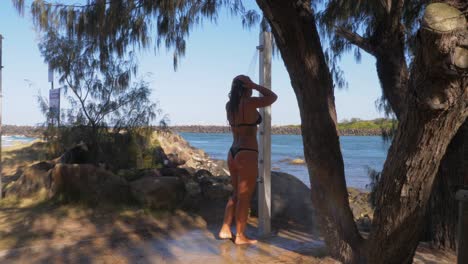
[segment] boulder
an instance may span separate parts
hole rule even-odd
[[[202,204],[202,198],[201,188],[198,182],[194,181],[194,179],[186,179],[185,181],[184,179],[184,184],[186,192],[186,194],[181,206],[185,209],[191,209],[198,210]]]
[[[69,149],[61,156],[60,157],[58,161],[59,163],[72,164],[82,164],[89,163],[90,161],[90,154],[88,146],[83,142],[82,142],[78,144]]]
[[[123,178],[128,181],[134,181],[140,179],[144,177],[158,177],[162,176],[161,172],[157,169],[122,169],[117,172],[117,175]]]
[[[292,159],[289,163],[289,164],[294,165],[305,165],[305,161],[302,159],[298,158],[296,159]]]
[[[145,177],[130,183],[132,196],[140,203],[153,209],[174,209],[180,206],[184,199],[186,194],[184,183],[179,177],[171,177],[164,176],[160,177]]]
[[[132,200],[129,184],[123,178],[116,175],[109,171],[97,167],[91,164],[57,164],[52,171],[52,190],[54,195],[58,195],[67,200],[82,200],[94,203],[101,202],[128,202]]]
[[[195,181],[200,182],[205,181],[203,180],[211,179],[213,176],[210,171],[203,169],[197,170],[193,177]]]
[[[362,231],[369,232],[373,216],[373,209],[370,204],[369,199],[369,193],[361,191],[355,188],[348,187],[348,195],[350,207],[353,213],[353,215],[358,227]]]
[[[164,161],[168,159],[167,156],[164,151],[162,147],[158,146],[159,147],[155,147],[154,152],[153,154],[154,158],[156,164],[163,164],[164,162]]]
[[[314,218],[315,211],[312,205],[311,198],[311,191],[304,183],[294,176],[289,174],[275,171],[272,171],[271,176],[271,208],[272,220],[287,221],[291,221],[306,226],[313,226],[315,217]],[[251,211],[253,215],[258,215],[258,184],[251,202]]]
[[[161,175],[166,176],[172,176],[182,178],[191,178],[192,176],[192,175],[187,169],[183,168],[161,168],[159,171]]]
[[[180,156],[176,153],[171,153],[167,154],[167,160],[163,162],[166,167],[173,168],[183,165],[186,163],[186,160],[183,159],[179,157]]]
[[[287,164],[294,165],[306,165],[305,160],[304,160],[300,158],[293,159],[289,158],[285,158],[287,159],[280,160],[280,162],[289,163]]]
[[[204,182],[206,183],[200,183],[201,187],[201,191],[204,198],[212,200],[225,200],[231,195],[233,191],[233,187],[229,184],[225,184],[221,182],[209,182],[211,183]]]
[[[25,168],[16,180],[12,182],[6,187],[5,192],[5,196],[9,196],[24,197],[31,195],[42,189],[50,190],[51,182],[50,171],[55,165],[51,162],[42,161],[42,162],[36,163]]]
[[[225,200],[232,194],[233,188],[230,182],[230,177],[218,177],[214,176],[207,170],[200,170],[195,173],[194,178],[199,184],[201,189],[201,193],[203,197],[212,200]]]

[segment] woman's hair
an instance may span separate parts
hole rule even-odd
[[[241,80],[237,79],[234,79],[232,83],[231,90],[229,94],[229,103],[228,101],[227,109],[228,115],[233,115],[237,112],[239,108],[240,100],[245,90],[244,84]]]

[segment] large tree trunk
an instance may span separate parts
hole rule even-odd
[[[458,208],[458,203],[454,198],[453,194],[454,190],[454,186],[463,184],[464,171],[463,164],[463,145],[467,143],[468,133],[467,129],[468,125],[468,121],[465,121],[463,127],[459,129],[456,135],[452,140],[442,161],[438,171],[430,198],[425,218],[426,220],[424,233],[422,239],[431,242],[432,246],[441,249],[456,250],[457,238]],[[445,0],[440,2],[444,2],[453,6],[461,10],[466,10],[468,6],[466,0]]]
[[[464,66],[454,60],[460,55],[465,56],[467,51],[462,48],[468,36],[465,18],[458,11],[458,21],[453,21],[454,11],[442,3],[427,7],[425,18],[426,23],[418,33],[418,46],[412,66],[411,78],[409,82],[406,100],[407,108],[400,119],[397,134],[390,149],[382,174],[382,179],[378,187],[378,196],[372,231],[370,235],[367,262],[372,263],[412,263],[413,256],[419,241],[423,218],[439,165],[451,140],[468,115],[467,105],[468,93],[466,70],[454,67],[454,65]],[[429,14],[445,21],[451,20],[442,33]]]
[[[288,1],[280,0],[272,1],[256,0],[269,23],[291,79],[292,85],[296,95],[301,115],[301,127],[304,145],[304,153],[310,177],[312,196],[312,201],[317,210],[317,214],[322,233],[332,256],[347,263],[358,261],[362,240],[355,224],[349,204],[344,174],[344,168],[336,125],[336,115],[332,79],[325,61],[311,6],[310,1]]]
[[[320,224],[331,255],[347,263],[356,262],[381,263],[411,263],[420,233],[420,225],[438,167],[448,145],[457,130],[467,117],[466,102],[467,98],[466,80],[453,73],[449,74],[442,64],[454,49],[444,49],[448,44],[452,48],[459,43],[448,41],[447,34],[438,34],[422,31],[421,37],[427,45],[421,46],[414,63],[412,77],[405,103],[408,106],[402,116],[397,134],[384,167],[383,179],[379,188],[379,197],[374,221],[374,225],[364,258],[362,239],[357,231],[349,206],[344,177],[343,163],[338,140],[332,81],[324,59],[309,1],[268,1],[256,0],[269,22],[289,74],[297,98],[301,116],[305,158],[308,166],[312,191],[312,200],[317,209]]]
[[[364,39],[358,41],[355,34],[338,29],[336,33],[346,39],[351,43],[368,52],[376,58],[376,68],[384,97],[391,109],[384,109],[387,111],[392,110],[399,120],[406,106],[404,100],[409,75],[405,55],[405,30],[401,22],[401,11],[398,0],[392,0],[392,9],[385,13],[374,33],[368,40]],[[461,168],[459,160],[463,158],[459,153],[461,148],[460,144],[453,142],[449,146],[437,174],[426,214],[425,230],[422,239],[426,241],[431,241],[434,247],[455,250],[456,232],[456,226],[458,214],[458,205],[451,193],[450,186],[461,181],[463,176],[460,172]],[[454,0],[444,0],[463,11],[467,6],[466,1]],[[466,135],[460,134],[453,139],[459,142]]]
[[[431,241],[432,246],[441,249],[445,249],[456,250],[457,240],[456,236],[458,220],[458,202],[454,198],[454,191],[457,186],[463,185],[463,179],[465,175],[464,166],[464,149],[468,139],[468,121],[465,121],[463,125],[452,140],[447,149],[447,151],[440,165],[434,184],[430,198],[425,219],[427,219],[422,239],[426,241]]]

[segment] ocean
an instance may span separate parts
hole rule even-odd
[[[381,171],[388,152],[389,144],[384,142],[380,136],[341,136],[340,140],[344,162],[346,181],[348,186],[365,190],[370,181],[367,170],[371,169]],[[287,162],[297,158],[304,159],[302,140],[301,135],[272,135],[272,169],[278,171],[285,172],[295,176],[305,183],[305,184],[310,187],[308,172],[306,166],[302,165],[292,165]],[[211,158],[218,159],[226,159],[229,148],[232,142],[232,135],[225,133],[178,133],[184,138],[193,146],[204,150]],[[36,139],[18,135],[16,136],[2,136],[2,146],[6,147],[18,142],[28,143]]]
[[[2,140],[1,143],[3,147],[6,147],[14,145],[16,143],[27,143],[31,142],[35,140],[35,138],[32,138],[19,135],[16,135],[12,136],[2,136]]]
[[[370,169],[381,171],[387,155],[389,144],[384,142],[380,136],[341,136],[340,141],[344,162],[347,186],[363,189],[370,183],[368,171]],[[272,169],[278,171],[285,172],[294,175],[302,181],[308,186],[310,186],[308,172],[306,166],[302,165],[292,165],[288,163],[289,160],[298,158],[304,159],[302,140],[301,135],[272,135]],[[180,133],[192,146],[203,149],[211,158],[218,159],[226,159],[229,148],[232,142],[232,134],[196,133]]]

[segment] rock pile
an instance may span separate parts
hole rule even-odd
[[[168,132],[158,132],[154,135],[160,143],[159,154],[161,159],[166,160],[160,168],[128,169],[123,169],[112,171],[105,167],[81,162],[86,161],[86,147],[82,145],[72,148],[73,152],[51,161],[45,161],[33,164],[18,171],[18,177],[7,184],[4,192],[6,196],[26,197],[40,190],[46,190],[51,197],[56,196],[69,200],[83,200],[94,204],[103,202],[116,203],[128,203],[135,202],[147,207],[155,209],[168,209],[183,208],[197,209],[207,201],[218,201],[224,203],[232,193],[233,188],[230,182],[229,172],[225,161],[211,160],[206,153],[191,146],[179,135]],[[271,204],[273,221],[291,221],[306,226],[315,226],[315,212],[310,199],[310,188],[297,178],[292,175],[273,171],[271,181]],[[353,213],[361,230],[369,230],[373,212],[368,202],[368,194],[355,189],[349,188],[349,199]],[[253,215],[257,214],[258,208],[257,191],[256,189],[251,205],[251,211]]]
[[[156,132],[155,135],[160,143],[159,156],[164,162],[162,168],[138,169],[125,169],[114,171],[109,170],[104,166],[88,163],[88,149],[82,142],[72,148],[59,158],[49,161],[45,161],[33,164],[18,172],[18,177],[8,184],[5,189],[5,196],[26,197],[41,190],[46,190],[50,197],[59,197],[65,200],[83,200],[93,204],[102,202],[121,203],[136,202],[154,209],[172,209],[180,207],[197,207],[201,200],[206,199],[214,200],[221,199],[225,200],[233,192],[224,162],[211,160],[205,152],[191,147],[180,135],[164,132]]]

